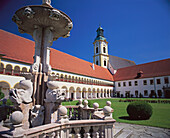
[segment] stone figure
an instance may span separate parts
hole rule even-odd
[[[51,0],[42,0],[43,4],[46,4],[51,5]]]
[[[58,86],[56,81],[48,81],[47,84],[48,89],[47,89],[46,93],[46,97],[45,101],[48,102],[54,102],[59,103],[65,99],[66,94],[65,90],[60,89],[62,90],[60,90]]]
[[[49,18],[53,19],[54,20],[59,20],[59,19],[61,15],[61,14],[58,10],[54,9],[53,8],[50,12]]]
[[[23,15],[28,16],[26,17],[30,19],[33,18],[35,13],[30,7],[26,7],[24,11]]]
[[[28,103],[32,102],[32,98],[31,97],[33,92],[33,88],[31,80],[21,80],[19,84],[19,85],[21,89],[11,89],[9,93],[10,99],[14,104],[19,104],[24,103],[28,104]]]
[[[44,120],[44,107],[40,105],[35,105],[31,110],[30,120],[32,128],[33,127],[34,127],[42,125]]]

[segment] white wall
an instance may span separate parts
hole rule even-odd
[[[137,89],[138,93],[140,93],[145,97],[149,97],[149,95],[151,92],[151,90],[155,90],[156,94],[157,92],[157,90],[161,90],[162,92],[164,94],[163,91],[163,86],[165,86],[164,79],[166,77],[168,77],[169,81],[169,86],[170,84],[170,76],[164,76],[160,77],[148,78],[138,79],[130,80],[120,81],[116,81],[115,84],[115,92],[120,92],[120,94],[123,94],[125,96],[126,91],[130,91],[130,94],[133,94],[134,98],[135,96],[135,92]],[[148,90],[148,95],[146,96],[144,96],[144,90]],[[147,85],[143,85],[143,80],[147,80]],[[155,80],[160,79],[161,83],[162,84],[157,84],[157,81]],[[150,80],[154,80],[154,84],[152,85],[150,85]],[[135,86],[134,83],[136,81],[138,82],[138,86]],[[131,81],[132,85],[133,86],[129,86],[128,82]],[[126,87],[123,86],[123,82],[126,82]],[[121,83],[121,87],[118,87],[118,83]],[[163,97],[165,96],[163,95]]]

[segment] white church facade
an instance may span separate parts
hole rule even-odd
[[[65,89],[67,93],[66,94],[66,99],[74,99],[74,100],[83,98],[88,99],[104,98],[119,97],[140,97],[142,94],[142,97],[150,97],[148,96],[157,97],[170,97],[170,59],[163,60],[145,64],[137,65],[132,61],[109,55],[108,52],[108,43],[105,38],[103,34],[103,30],[100,26],[97,30],[97,36],[94,41],[94,50],[93,63],[88,62],[51,48],[51,57],[52,74],[58,75],[58,85],[60,89]],[[30,66],[33,62],[34,48],[34,42],[2,30],[0,30],[0,90],[8,96],[9,89],[20,87],[18,86],[19,81],[24,79],[24,77],[20,76],[20,72],[30,72]]]

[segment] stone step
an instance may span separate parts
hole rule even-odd
[[[124,128],[115,128],[113,132],[114,138],[115,138],[122,133],[123,129]]]
[[[130,138],[131,134],[132,136],[132,131],[123,130],[120,134],[113,138]]]

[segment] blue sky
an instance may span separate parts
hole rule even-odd
[[[104,30],[104,35],[109,43],[109,54],[127,59],[134,61],[138,64],[169,58],[170,56],[170,0],[52,0],[52,6],[64,12],[69,15],[73,22],[73,28],[71,31],[71,36],[67,38],[60,38],[54,42],[52,47],[56,49],[72,55],[87,61],[93,62],[94,49],[93,48],[93,43],[96,36],[96,31],[100,23]],[[26,34],[20,34],[17,29],[17,25],[12,21],[12,17],[16,10],[24,6],[29,5],[38,5],[42,3],[42,0],[1,0],[0,13],[0,28],[2,29],[21,36],[32,40],[32,37]]]

